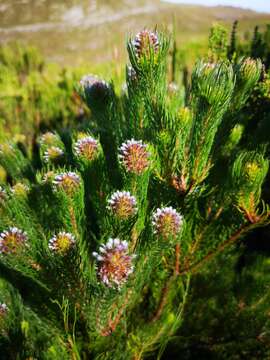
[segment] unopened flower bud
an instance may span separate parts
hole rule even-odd
[[[89,74],[91,75],[86,75],[80,80],[80,84],[83,91],[83,94],[87,103],[91,108],[97,106],[102,106],[106,105],[109,99],[109,97],[111,93],[111,89],[109,85],[106,81],[99,79],[97,76]]]
[[[242,80],[246,82],[253,78],[254,76],[258,77],[260,73],[262,68],[261,63],[259,60],[256,60],[251,58],[247,58],[243,60],[242,61],[238,67],[239,72],[239,76]]]
[[[11,189],[11,193],[16,196],[25,197],[26,197],[30,190],[29,186],[26,185],[26,184],[19,182],[18,183],[14,185]]]
[[[145,30],[140,31],[132,42],[133,47],[134,45],[135,52],[138,58],[144,56],[148,58],[149,58],[152,50],[155,54],[158,51],[159,47],[159,41],[158,34],[149,30],[145,29]]]
[[[60,137],[56,134],[52,132],[45,132],[39,139],[40,146],[41,145],[52,146],[56,146],[60,143],[59,142],[61,143],[61,141]]]

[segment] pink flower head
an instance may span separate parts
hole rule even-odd
[[[126,219],[134,215],[135,214],[137,210],[136,206],[137,202],[136,203],[136,198],[129,193],[131,192],[123,191],[116,191],[116,192],[112,194],[111,198],[108,201],[108,208],[112,211],[114,215],[122,219]]]
[[[73,195],[80,185],[80,178],[76,173],[72,172],[65,172],[67,173],[62,173],[55,176],[53,182],[55,191],[56,190],[60,190],[64,191],[67,195]]]
[[[147,145],[143,144],[141,140],[137,141],[133,139],[127,141],[121,145],[120,150],[119,158],[125,167],[127,171],[134,173],[138,175],[142,174],[149,166],[150,162],[150,154],[147,150]]]
[[[145,29],[144,29],[137,34],[132,42],[133,47],[134,46],[137,57],[139,58],[144,55],[145,56],[149,57],[150,55],[151,47],[153,50],[155,54],[158,50],[159,48],[159,40],[157,32],[153,32],[149,30]]]
[[[21,230],[16,227],[11,227],[7,230],[3,231],[0,235],[0,253],[3,254],[7,254],[16,253],[17,249],[21,247],[22,246],[26,245],[28,238],[26,232],[25,232]]]
[[[154,233],[166,239],[170,237],[176,237],[180,230],[183,222],[183,218],[176,210],[171,207],[166,207],[159,209],[159,207],[153,215],[153,217],[152,224],[154,229]]]
[[[128,244],[126,241],[122,241],[118,239],[109,239],[106,245],[101,245],[99,249],[99,253],[94,252],[93,255],[98,262],[98,275],[100,279],[103,283],[109,287],[115,287],[119,289],[127,280],[129,276],[133,271],[134,268],[132,262],[136,255],[128,255]]]
[[[98,146],[98,142],[93,138],[89,136],[78,140],[75,144],[74,146],[74,150],[77,156],[85,159],[90,161],[94,159],[97,154]]]

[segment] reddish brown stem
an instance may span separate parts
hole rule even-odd
[[[78,238],[79,236],[77,224],[76,218],[73,206],[70,206],[69,209],[70,218],[74,233],[75,233]]]
[[[167,300],[167,298],[171,284],[174,280],[179,274],[180,260],[180,245],[178,244],[176,244],[175,249],[175,264],[174,273],[169,279],[165,286],[163,287],[159,304],[155,314],[152,319],[151,321],[153,322],[157,321],[160,317],[162,313],[163,309],[166,304]]]
[[[177,275],[179,274],[180,258],[180,245],[178,244],[176,244],[175,249],[175,269],[174,274]]]
[[[179,275],[183,275],[191,271],[196,272],[198,268],[200,268],[203,264],[211,259],[220,252],[221,252],[228,246],[233,243],[240,238],[243,234],[251,229],[254,225],[254,223],[246,226],[243,225],[243,226],[228,239],[214,250],[210,252],[201,259],[198,261],[183,269],[179,272]]]
[[[210,252],[199,261],[179,271],[179,263],[180,249],[176,252],[176,258],[175,270],[174,275],[172,275],[164,287],[163,287],[160,301],[156,312],[152,320],[153,323],[159,319],[166,304],[169,291],[171,284],[178,275],[183,275],[191,271],[195,272],[206,262],[213,258],[217,254],[222,251],[228,246],[233,243],[237,240],[246,232],[252,228],[255,224],[250,224],[246,226],[243,226],[227,240],[216,249]],[[179,251],[178,256],[177,253]],[[176,269],[178,270],[176,273]]]
[[[172,275],[162,290],[161,296],[158,307],[155,314],[151,320],[153,322],[157,321],[161,316],[162,314],[162,312],[166,304],[169,291],[171,283],[172,283],[175,278],[175,275]]]
[[[130,296],[132,292],[133,291],[129,291],[124,302],[120,308],[116,316],[112,321],[111,317],[111,313],[109,316],[108,325],[100,331],[100,334],[103,336],[108,336],[113,332],[114,332],[121,319],[122,316],[125,309],[128,304]]]

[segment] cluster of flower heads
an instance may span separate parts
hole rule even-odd
[[[9,254],[16,253],[17,249],[21,247],[25,245],[26,245],[28,238],[27,233],[19,229],[16,227],[10,227],[10,228],[4,231],[0,234],[0,253],[3,254]]]
[[[6,315],[9,309],[7,305],[4,303],[0,303],[0,318]]]
[[[138,58],[142,57],[143,56],[149,57],[151,53],[151,49],[155,53],[158,51],[159,47],[159,38],[157,32],[149,31],[151,30],[144,29],[137,34],[132,42],[132,44],[135,50],[135,52]]]
[[[118,289],[127,281],[128,277],[133,271],[132,259],[137,255],[130,255],[128,252],[128,243],[125,241],[121,241],[118,239],[109,239],[106,245],[102,245],[99,249],[99,253],[95,252],[92,254],[98,262],[98,274],[100,281],[109,287],[117,287]],[[157,236],[167,240],[178,237],[177,236],[180,232],[183,222],[183,218],[173,207],[164,207],[155,211],[152,222],[154,232]],[[108,201],[108,208],[117,216],[122,219],[126,219],[130,216],[134,215],[137,210],[136,205],[136,198],[130,194],[130,192],[122,191],[124,192],[116,191]]]
[[[62,158],[64,154],[64,152],[60,147],[56,146],[51,146],[47,148],[47,149],[44,153],[43,157],[45,162],[47,162],[59,160],[59,158]]]
[[[170,207],[166,207],[162,208],[158,208],[154,214],[153,213],[153,217],[152,224],[154,229],[154,233],[164,238],[165,239],[167,239],[171,237],[176,237],[179,232],[180,232],[182,224],[183,224],[183,218],[174,208]]]
[[[112,194],[112,195],[108,201],[108,207],[112,212],[113,214],[121,219],[126,219],[134,215],[137,211],[137,206],[136,208],[137,203],[136,198],[129,193],[131,192],[123,191],[116,191],[116,192]]]
[[[57,174],[54,178],[53,183],[55,191],[60,190],[64,191],[67,195],[73,195],[79,187],[80,185],[80,176],[73,172],[67,172],[65,173]]]
[[[90,136],[88,136],[77,140],[77,141],[74,146],[74,151],[77,156],[77,157],[85,159],[89,161],[91,161],[96,157],[98,150],[98,144],[97,140],[96,140]]]
[[[74,247],[75,243],[75,237],[71,233],[63,232],[59,232],[59,233],[53,236],[49,241],[49,249],[54,252],[59,254],[64,255],[70,251],[70,249]]]
[[[134,267],[133,264],[133,260],[137,255],[129,255],[128,248],[128,244],[126,241],[122,241],[118,239],[109,239],[107,243],[99,247],[99,253],[94,252],[93,255],[98,262],[98,275],[100,279],[103,283],[109,287],[117,288],[119,289],[127,280],[129,276],[133,271]]]
[[[147,150],[147,145],[143,144],[141,140],[137,141],[133,139],[127,141],[121,145],[120,150],[119,158],[122,163],[125,167],[127,171],[139,175],[143,173],[143,172],[147,170],[150,164],[150,154]]]

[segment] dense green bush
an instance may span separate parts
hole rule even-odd
[[[198,275],[193,276],[191,287],[192,306],[186,309],[184,316],[183,325],[171,342],[164,354],[164,358],[176,358],[181,354],[182,359],[269,359],[269,299],[267,290],[268,284],[268,272],[270,249],[269,244],[270,234],[269,225],[262,229],[255,229],[239,243],[238,247],[205,266]],[[220,163],[219,172],[223,174],[222,167],[227,167],[231,160],[240,149],[254,150],[262,147],[269,155],[269,87],[267,57],[260,53],[264,68],[259,81],[253,89],[248,100],[235,117],[234,126],[220,153],[217,148]],[[257,46],[263,44],[256,40],[259,33],[256,28],[254,38],[251,42],[239,40],[237,32],[237,23],[234,23],[233,30],[230,43],[227,30],[218,24],[211,28],[208,57],[210,61],[231,59],[234,63],[244,56],[253,56]],[[265,201],[269,203],[269,176],[263,187],[263,196]],[[264,51],[266,54],[270,44],[267,38],[268,26],[265,33],[260,33],[260,38],[264,40]]]
[[[92,119],[64,130],[62,121],[57,127],[61,132],[42,132],[31,155],[12,142],[2,142],[0,149],[0,164],[6,171],[7,181],[0,186],[0,252],[1,285],[0,298],[0,348],[3,359],[23,359],[31,357],[39,359],[139,359],[153,355],[160,359],[168,343],[177,339],[177,350],[185,358],[202,357],[203,351],[220,358],[243,356],[253,350],[267,357],[267,350],[246,338],[244,353],[230,339],[239,331],[239,338],[258,336],[263,344],[267,339],[267,260],[258,257],[253,260],[252,272],[244,266],[239,275],[232,270],[243,248],[237,254],[232,246],[245,235],[269,222],[269,208],[262,200],[262,189],[269,167],[265,146],[250,149],[239,144],[246,129],[239,120],[261,75],[262,65],[260,60],[233,57],[232,61],[226,59],[224,32],[220,29],[212,32],[209,59],[198,61],[193,70],[189,92],[167,84],[167,55],[170,42],[165,34],[144,30],[128,42],[129,65],[126,70],[126,84],[120,97],[115,93],[114,85],[91,75],[84,76],[77,86],[78,92],[90,109]],[[242,320],[251,325],[250,314],[254,311],[259,314],[254,331],[239,325]],[[240,314],[237,322],[229,320],[238,309]],[[244,286],[249,278],[249,287]],[[224,328],[218,324],[224,321]]]

